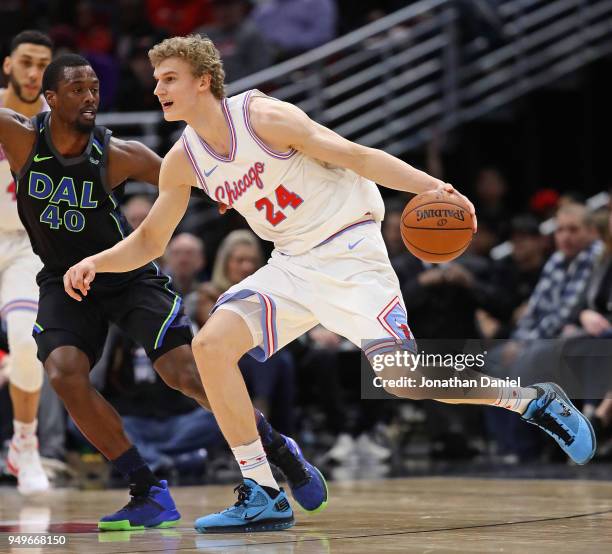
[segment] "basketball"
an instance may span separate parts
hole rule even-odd
[[[401,217],[401,235],[407,249],[414,255],[424,261],[436,263],[447,262],[456,258],[466,250],[470,243],[473,235],[472,218],[466,203],[460,196],[441,191],[433,191],[416,195],[406,206]]]

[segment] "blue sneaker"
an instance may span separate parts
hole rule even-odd
[[[538,391],[538,397],[531,401],[522,417],[527,422],[538,426],[551,436],[574,462],[581,465],[587,463],[594,455],[596,448],[596,438],[591,423],[571,402],[562,389],[554,383],[540,383],[531,386]]]
[[[147,528],[165,528],[177,525],[181,517],[170,494],[166,480],[161,480],[161,487],[151,486],[147,494],[136,494],[134,485],[130,485],[130,493],[132,497],[129,503],[120,510],[100,519],[97,527],[102,531],[124,531],[139,530]]]
[[[268,460],[282,471],[286,478],[293,497],[303,510],[313,513],[323,510],[327,506],[328,498],[328,489],[325,479],[320,471],[306,460],[300,448],[294,439],[284,436],[273,429],[263,416],[261,416],[257,426]]]
[[[326,480],[320,471],[306,460],[297,442],[290,437],[281,435],[285,442],[289,454],[285,454],[282,449],[273,454],[271,461],[284,472],[293,497],[302,509],[311,513],[315,513],[324,510],[328,503],[328,490]]]
[[[199,533],[231,533],[264,532],[284,530],[293,526],[294,522],[293,512],[286,496],[282,488],[273,499],[271,496],[272,490],[260,486],[253,480],[248,478],[235,488],[233,492],[238,492],[238,501],[232,506],[223,511],[198,518],[195,522],[194,527]]]

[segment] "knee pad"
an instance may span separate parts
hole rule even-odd
[[[43,368],[37,357],[37,347],[32,334],[32,329],[34,321],[34,315],[29,312],[14,311],[7,315],[7,331],[10,357],[9,358],[9,379],[11,383],[26,392],[36,392],[41,388],[43,380]]]

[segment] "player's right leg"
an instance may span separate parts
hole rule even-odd
[[[313,310],[322,324],[331,330],[346,337],[364,350],[371,363],[375,358],[399,348],[416,350],[397,278],[389,261],[379,227],[369,225],[350,230],[338,239],[316,248],[309,254],[311,266],[318,267],[324,278],[319,278]],[[398,387],[388,386],[387,392],[402,397],[414,399],[437,399],[445,403],[490,405],[515,411],[526,421],[538,426],[555,439],[559,446],[578,464],[584,464],[593,457],[596,446],[596,440],[590,422],[572,404],[560,387],[550,382],[526,387],[456,387],[446,393],[447,398],[441,398],[441,389],[429,389],[417,386]],[[421,376],[438,378],[443,381],[458,375],[454,368],[437,368],[435,376],[430,373],[432,368],[415,368],[414,372],[404,367],[385,367],[376,374],[393,383],[399,377],[414,377],[419,384]],[[463,379],[481,383],[481,374],[467,367],[459,373]],[[360,243],[354,251],[348,247],[348,243],[355,244]]]
[[[49,482],[40,460],[37,435],[37,416],[43,377],[43,369],[36,355],[36,345],[31,335],[38,304],[38,288],[36,284],[36,275],[40,269],[40,261],[33,253],[27,236],[24,231],[2,235],[0,246],[5,257],[5,268],[0,277],[0,311],[7,328],[8,341],[10,354],[9,361],[9,390],[13,408],[14,430],[8,453],[7,464],[10,472],[17,477],[19,491],[24,495],[34,494],[48,490]]]
[[[537,426],[554,439],[562,450],[576,463],[582,465],[590,461],[596,450],[596,437],[590,421],[575,407],[561,387],[554,383],[539,383],[524,387],[454,387],[451,394],[461,398],[435,398],[437,390],[431,389],[417,390],[413,387],[400,388],[396,387],[385,388],[389,393],[402,398],[417,399],[435,399],[440,402],[451,404],[466,404],[492,406],[516,412],[526,422]],[[478,382],[485,375],[473,370],[463,369],[461,373],[462,379]],[[411,375],[420,380],[421,376],[430,377],[430,368],[422,368]],[[457,375],[453,368],[444,368],[449,371],[445,377],[436,372],[436,379],[450,379]],[[392,372],[385,375],[393,381],[400,375]]]
[[[9,389],[13,408],[14,420],[13,424],[14,430],[7,458],[7,465],[11,473],[17,477],[19,491],[26,496],[49,490],[49,482],[41,463],[38,448],[37,429],[38,423],[37,416],[43,377],[43,369],[36,356],[36,345],[31,335],[35,312],[15,310],[6,314],[10,358]]]
[[[89,378],[89,372],[98,358],[105,339],[107,326],[96,299],[91,295],[83,302],[75,302],[65,294],[61,280],[44,281],[40,290],[39,310],[35,327],[35,336],[38,347],[38,356],[42,361],[53,388],[60,398],[75,423],[84,435],[114,466],[129,481],[131,500],[127,505],[113,514],[101,518],[99,525],[100,530],[129,530],[150,527],[167,527],[175,525],[181,519],[165,482],[157,479],[125,434],[120,417],[114,409],[98,392],[92,385]]]

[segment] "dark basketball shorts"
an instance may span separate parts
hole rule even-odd
[[[176,347],[190,344],[193,337],[189,320],[184,314],[181,297],[168,288],[169,278],[161,274],[147,271],[129,281],[115,286],[107,285],[96,287],[96,280],[88,294],[80,303],[66,294],[61,277],[46,278],[40,283],[40,293],[37,317],[33,332],[38,348],[38,357],[43,363],[52,351],[61,346],[75,346],[85,353],[93,366],[101,356],[106,338],[109,323],[114,323],[130,338],[143,347],[152,361]]]

